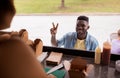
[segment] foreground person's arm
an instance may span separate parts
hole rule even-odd
[[[54,23],[51,24],[54,26],[50,29],[51,37],[51,43],[53,46],[57,46],[58,44],[57,45],[56,35],[58,26],[58,22],[56,26],[55,27]]]
[[[44,70],[42,66],[37,60],[34,54],[33,50],[17,37],[14,37],[7,40],[3,41],[0,41],[0,78],[54,78],[54,77],[50,75],[50,76],[47,75]]]

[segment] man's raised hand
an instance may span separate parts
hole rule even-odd
[[[59,24],[57,23],[56,27],[53,21],[52,26],[53,26],[50,30],[52,36],[55,36],[57,32],[57,29]]]

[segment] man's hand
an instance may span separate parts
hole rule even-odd
[[[58,22],[56,26],[54,25],[56,24],[52,23],[53,27],[53,28],[50,29],[51,35],[54,36],[56,35],[58,26]]]

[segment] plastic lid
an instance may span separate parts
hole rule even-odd
[[[103,43],[103,47],[108,49],[111,48],[111,45],[109,41],[107,41]]]
[[[95,52],[101,52],[101,49],[98,45],[95,50]]]

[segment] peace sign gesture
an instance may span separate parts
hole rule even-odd
[[[58,26],[58,22],[57,24],[56,27],[53,21],[52,26],[53,24],[53,28],[50,29],[51,35],[54,36],[56,35]]]

